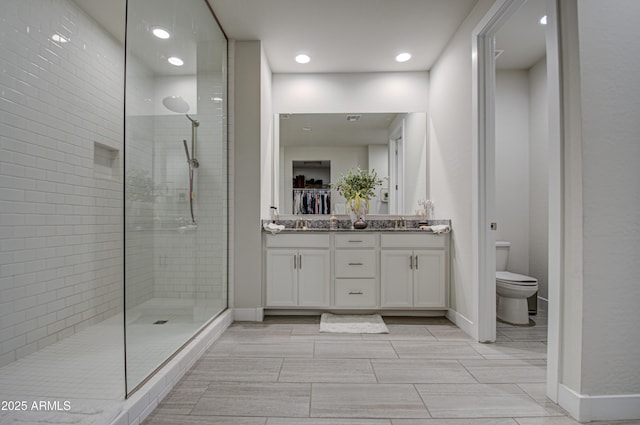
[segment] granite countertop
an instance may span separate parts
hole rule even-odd
[[[286,227],[278,233],[298,233],[305,232],[310,233],[333,232],[380,232],[423,233],[434,233],[432,231],[420,229],[421,225],[431,226],[438,225],[449,225],[451,228],[451,220],[445,219],[431,220],[427,220],[426,223],[419,220],[410,218],[405,220],[405,227],[396,227],[397,219],[375,219],[367,220],[368,226],[364,229],[353,229],[351,220],[342,218],[338,219],[338,229],[329,229],[330,220],[325,218],[319,219],[315,218],[309,219],[301,218],[295,219],[277,220],[275,223]],[[262,220],[261,224],[263,231],[269,233],[268,231],[264,229],[264,225],[271,223],[271,220]],[[307,224],[307,228],[296,227],[301,225],[305,220]]]

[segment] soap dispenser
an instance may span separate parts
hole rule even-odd
[[[278,207],[272,206],[270,207],[271,215],[271,222],[275,224],[278,219],[277,208]]]
[[[338,230],[338,221],[336,216],[334,215],[336,214],[332,214],[331,218],[330,216],[329,229],[332,230]]]

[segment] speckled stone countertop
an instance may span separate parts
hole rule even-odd
[[[365,229],[354,229],[351,220],[340,217],[338,220],[338,229],[334,230],[330,229],[330,220],[323,218],[311,218],[289,219],[277,220],[275,224],[284,225],[286,228],[279,233],[292,232],[343,232],[347,231],[352,232],[412,232],[431,233],[428,231],[420,229],[420,226],[449,225],[451,228],[451,220],[446,219],[430,220],[423,222],[417,219],[409,218],[405,220],[405,227],[398,227],[398,219],[388,219],[375,218],[366,220],[368,225]],[[271,220],[262,220],[261,225],[264,232],[264,225],[271,223]],[[305,223],[306,221],[306,228],[299,228]]]

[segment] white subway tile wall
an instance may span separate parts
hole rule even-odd
[[[106,147],[122,161],[124,55],[123,47],[70,0],[31,1],[3,0],[0,4],[0,367],[105,319],[122,310],[122,173],[109,177],[101,173],[94,174],[94,145]],[[64,37],[65,43],[51,38],[54,34]]]

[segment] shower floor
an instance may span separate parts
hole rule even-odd
[[[125,396],[123,360],[124,350],[122,326],[123,315],[119,314],[1,368],[0,369],[0,395],[3,400],[14,400],[18,397],[47,397],[65,399],[123,400]],[[139,383],[188,340],[203,324],[205,320],[222,310],[221,306],[200,306],[201,302],[190,300],[164,299],[153,299],[127,311],[127,358],[129,387],[132,388]],[[163,325],[152,324],[159,320],[167,320]]]

